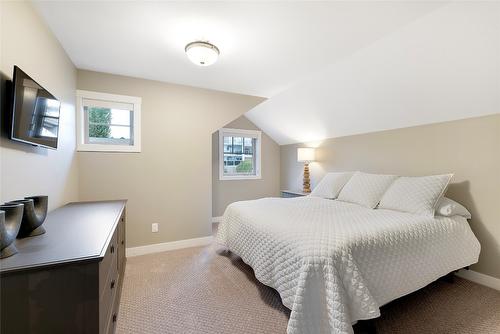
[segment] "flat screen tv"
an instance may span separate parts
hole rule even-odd
[[[11,132],[11,139],[17,141],[43,147],[57,149],[59,128],[60,102],[56,98],[18,67],[14,65],[13,84],[13,94]]]

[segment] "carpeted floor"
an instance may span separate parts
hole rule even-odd
[[[257,334],[286,333],[289,311],[283,305],[276,291],[259,283],[255,278],[252,269],[234,255],[215,245],[200,247],[128,258],[116,333],[172,333]],[[382,316],[375,322],[378,333],[438,333],[477,334],[500,333],[500,292],[457,278],[454,284],[438,281],[419,291],[389,304],[382,309]]]

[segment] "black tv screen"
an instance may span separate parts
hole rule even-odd
[[[19,68],[15,65],[13,79],[13,101],[11,139],[33,145],[56,149],[58,142],[60,107],[60,103],[56,98]]]

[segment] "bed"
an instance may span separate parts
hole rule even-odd
[[[355,204],[310,196],[294,198],[268,198],[233,203],[226,209],[218,230],[217,241],[242,258],[244,262],[252,267],[258,280],[278,291],[284,304],[291,312],[287,330],[287,334],[342,333],[353,333],[352,325],[357,321],[375,318],[380,315],[379,308],[386,303],[424,287],[444,275],[477,262],[481,246],[471,230],[466,219],[462,217],[429,217],[383,209],[371,209]]]

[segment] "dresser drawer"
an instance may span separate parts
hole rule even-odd
[[[114,304],[113,307],[109,320],[109,324],[107,334],[114,334],[116,330],[118,316],[119,306],[119,298],[115,298]]]
[[[99,323],[100,333],[108,333],[109,321],[113,311],[118,289],[119,289],[119,280],[116,262],[118,261],[114,256],[112,261],[109,274],[105,282],[102,293],[100,297],[99,304]]]
[[[110,241],[104,257],[102,261],[100,262],[99,267],[99,296],[101,296],[107,284],[107,280],[111,270],[113,266],[116,272],[117,265],[117,259],[118,247],[117,243],[118,237],[118,230],[116,228]]]
[[[125,237],[125,213],[123,213],[121,218],[120,219],[117,230],[118,230],[117,240],[118,246],[118,251],[117,255],[118,259],[118,267],[119,275],[124,275],[125,259],[126,248]]]

